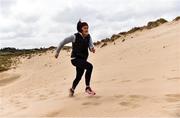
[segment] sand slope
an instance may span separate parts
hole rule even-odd
[[[17,68],[0,74],[0,116],[49,116],[119,116],[144,116],[149,117],[153,116],[160,117],[180,117],[180,38],[180,22],[178,21],[164,24],[156,28],[149,30],[145,30],[141,32],[137,32],[125,37],[126,41],[122,43],[121,39],[115,41],[115,43],[110,43],[106,46],[102,48],[96,48],[96,54],[90,53],[89,61],[93,63],[94,67],[91,84],[97,94],[96,96],[92,97],[85,95],[84,90],[85,86],[84,75],[76,90],[75,98],[68,98],[68,90],[75,76],[75,69],[70,62],[70,52],[62,51],[58,60],[54,58],[54,52],[51,51],[40,56],[36,56],[30,59],[22,59],[22,63]]]

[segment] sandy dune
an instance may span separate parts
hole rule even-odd
[[[15,116],[19,117],[22,116],[45,116],[49,117],[58,116],[129,116],[150,117],[154,116],[159,117],[180,117],[180,37],[180,21],[177,21],[164,24],[156,28],[149,30],[145,30],[141,32],[137,32],[127,36],[125,42],[121,42],[121,38],[115,41],[115,43],[108,43],[108,45],[102,48],[96,47],[96,54],[90,53],[89,61],[93,63],[94,67],[91,84],[93,89],[97,92],[97,95],[93,97],[87,96],[84,92],[85,84],[84,75],[76,90],[75,97],[71,98],[68,97],[68,90],[75,76],[75,69],[70,62],[70,52],[62,51],[58,60],[54,58],[54,52],[50,51],[40,56],[36,56],[30,59],[22,59],[22,63],[17,68],[0,74],[0,117]]]

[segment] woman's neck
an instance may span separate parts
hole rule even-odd
[[[80,32],[79,32],[82,37],[85,38],[87,36],[84,35]]]

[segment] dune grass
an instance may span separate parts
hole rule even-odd
[[[52,51],[52,52],[57,48],[53,46],[52,46],[48,48],[42,48],[26,49],[18,49],[10,47],[8,47],[0,49],[0,72],[6,71],[10,69],[14,66],[14,67],[18,64],[20,63],[20,58],[25,58],[30,59],[34,56],[37,55],[41,56],[42,54],[47,52],[48,51]],[[64,46],[63,49],[64,50],[68,51],[68,53],[71,48],[70,46]]]

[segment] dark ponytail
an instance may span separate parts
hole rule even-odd
[[[77,24],[77,30],[78,32],[82,32],[82,28],[83,26],[87,26],[89,25],[85,22],[81,22],[81,20],[79,20]]]
[[[79,20],[77,24],[77,30],[78,32],[82,32],[81,29],[82,31],[81,26],[81,20]]]

